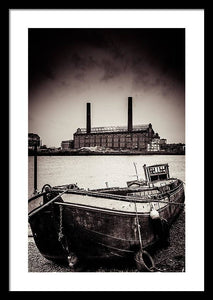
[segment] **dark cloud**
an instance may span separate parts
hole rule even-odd
[[[103,59],[102,62],[102,68],[104,72],[104,74],[102,78],[100,78],[102,79],[100,80],[107,81],[114,78],[114,77],[118,76],[121,72],[121,71],[118,66],[111,61],[107,59]]]
[[[37,85],[45,79],[56,80],[58,70],[70,72],[71,76],[77,80],[83,80],[92,69],[101,70],[103,75],[99,80],[108,82],[127,71],[133,75],[133,82],[136,87],[141,84],[147,88],[157,85],[163,81],[163,77],[172,78],[184,86],[185,74],[185,34],[184,29],[29,29],[29,87],[30,89]],[[157,74],[161,74],[161,79]]]

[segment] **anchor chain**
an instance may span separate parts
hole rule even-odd
[[[59,229],[58,238],[59,242],[62,242],[63,237],[64,239],[63,228],[63,219],[62,221],[63,215],[62,217],[63,213],[63,206],[61,205],[59,205],[60,214],[59,215]]]
[[[63,232],[63,205],[59,205],[59,224],[58,241],[60,242],[63,249],[67,256],[68,265],[72,268],[74,267],[77,262],[77,258],[75,254],[72,252],[71,252],[69,248],[67,239]]]

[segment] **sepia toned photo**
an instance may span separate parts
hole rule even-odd
[[[185,28],[130,28],[28,28],[28,35],[28,272],[166,272],[186,272],[185,249],[185,170],[185,151],[188,147],[185,143]]]
[[[204,65],[205,9],[18,9],[8,9],[9,41],[9,242],[9,291],[104,292],[112,291],[131,292],[172,292],[205,291],[204,236],[205,231],[204,186]]]

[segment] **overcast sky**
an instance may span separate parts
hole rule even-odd
[[[156,132],[169,143],[185,143],[185,29],[29,29],[29,132],[37,133],[40,137],[43,145],[60,147],[62,140],[73,139],[73,133],[80,127],[86,127],[86,103],[91,102],[91,122],[92,127],[116,125],[127,126],[128,97],[133,96],[133,125],[146,124],[151,123],[155,132]]]

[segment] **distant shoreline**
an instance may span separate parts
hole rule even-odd
[[[75,151],[52,151],[44,152],[38,151],[37,154],[37,156],[92,156],[109,155],[107,156],[114,155],[185,155],[185,152],[171,152],[163,151],[147,152],[122,152],[118,151],[108,152],[99,152]],[[34,152],[33,151],[29,151],[31,152],[28,152],[28,156],[34,156]]]

